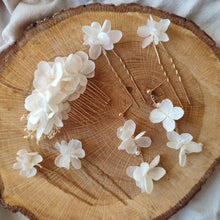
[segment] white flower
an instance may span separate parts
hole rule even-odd
[[[179,150],[180,148],[179,157],[179,162],[180,166],[184,167],[186,163],[187,158],[186,154],[195,153],[201,152],[203,144],[201,143],[197,143],[191,140],[193,139],[192,135],[188,133],[184,133],[180,135],[177,132],[173,131],[167,133],[167,136],[170,142],[167,143],[167,146],[171,148]]]
[[[142,48],[145,48],[153,42],[156,46],[161,41],[165,42],[169,40],[169,38],[167,34],[165,33],[168,28],[170,21],[169,19],[165,19],[158,22],[154,21],[152,17],[150,15],[150,21],[148,18],[148,24],[144,26],[139,27],[137,31],[137,34],[141,37],[145,38],[145,39],[142,44]]]
[[[158,123],[163,122],[163,127],[169,132],[173,131],[175,128],[175,120],[178,120],[183,117],[184,113],[183,109],[180,107],[173,107],[173,103],[168,99],[164,99],[162,102],[157,104],[157,109],[154,109],[150,114],[150,121],[153,123]]]
[[[84,158],[85,156],[85,152],[82,148],[82,143],[78,140],[71,139],[69,143],[65,142],[67,141],[62,140],[60,145],[58,142],[55,145],[56,149],[60,151],[61,154],[55,158],[55,165],[59,167],[63,167],[67,169],[71,168],[70,167],[70,161],[75,169],[80,169],[81,167],[81,162],[79,158]]]
[[[114,47],[113,43],[114,44],[120,41],[120,40],[122,36],[122,32],[119,30],[111,30],[111,23],[107,18],[104,22],[102,28],[101,26],[98,22],[94,22],[89,26],[84,26],[83,25],[82,30],[85,34],[84,39],[84,45],[89,45],[90,47],[89,51],[89,55],[92,59],[96,59],[100,56],[102,47],[106,50],[112,50]]]
[[[43,161],[43,159],[41,155],[37,152],[29,153],[24,149],[17,151],[18,158],[17,156],[16,158],[18,162],[13,164],[13,169],[21,169],[20,174],[21,176],[29,178],[35,176],[37,172],[37,169],[33,166],[39,166],[41,169],[41,165],[39,163]]]
[[[128,176],[132,178],[136,181],[136,185],[141,189],[141,192],[145,192],[149,194],[153,191],[153,180],[156,181],[157,181],[163,177],[166,173],[165,169],[161,167],[156,167],[159,163],[160,159],[160,155],[157,155],[150,164],[146,163],[147,162],[142,162],[140,166],[129,166],[126,171]]]
[[[151,144],[151,140],[149,137],[145,136],[143,136],[146,132],[144,131],[140,133],[135,137],[134,136],[136,125],[134,121],[133,120],[129,120],[125,122],[124,126],[118,128],[117,131],[117,137],[122,140],[122,142],[118,148],[120,150],[125,150],[130,154],[139,154],[139,152],[137,149],[138,145],[139,147],[143,147],[145,148],[150,146]]]

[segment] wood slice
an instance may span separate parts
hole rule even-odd
[[[1,204],[13,211],[20,211],[32,219],[162,219],[166,219],[186,204],[200,188],[213,171],[220,160],[219,136],[220,126],[220,64],[219,60],[220,51],[212,40],[192,22],[180,17],[155,9],[132,4],[127,6],[95,5],[66,10],[42,21],[37,22],[28,28],[23,37],[0,56],[0,107],[1,111],[0,122],[0,144]],[[83,45],[83,34],[81,30],[83,25],[90,25],[94,20],[103,23],[106,18],[112,22],[112,29],[122,30],[123,36],[120,42],[116,44],[114,49],[120,56],[134,77],[146,101],[144,104],[118,59],[111,50],[107,53],[114,67],[140,106],[139,109],[134,103],[125,116],[129,119],[133,119],[137,125],[137,133],[145,129],[152,140],[152,146],[143,150],[145,160],[149,162],[158,154],[162,155],[160,165],[166,169],[167,173],[162,179],[154,184],[154,192],[150,195],[143,193],[135,186],[135,182],[126,175],[126,168],[130,165],[139,165],[141,161],[140,157],[129,155],[124,151],[117,151],[120,141],[116,135],[116,129],[124,124],[123,119],[119,118],[118,114],[129,106],[131,101],[126,92],[118,82],[102,54],[96,62],[96,75],[91,81],[99,87],[112,100],[102,109],[101,114],[97,114],[89,121],[85,120],[81,123],[73,118],[64,122],[64,126],[56,137],[51,140],[45,139],[37,145],[35,140],[23,139],[25,123],[20,121],[20,117],[26,113],[24,106],[24,100],[32,91],[32,83],[35,70],[39,61],[53,61],[56,56],[66,56],[79,50],[88,51],[88,47]],[[178,151],[173,150],[166,147],[167,140],[165,131],[160,124],[152,124],[149,120],[149,115],[153,108],[151,100],[145,91],[158,85],[164,78],[152,46],[141,49],[142,39],[136,35],[138,26],[146,24],[150,14],[157,20],[168,17],[172,22],[167,32],[171,40],[163,44],[173,58],[179,71],[190,100],[191,104],[187,102],[180,84],[166,53],[159,47],[161,58],[173,85],[183,104],[185,115],[177,124],[180,133],[187,132],[191,133],[195,140],[204,144],[202,153],[189,155],[186,167],[181,168],[178,163]],[[54,160],[58,153],[54,147],[55,142],[70,138],[80,139],[86,152],[86,158],[82,160],[82,170],[57,168],[54,164]],[[40,153],[44,159],[42,166],[35,177],[29,179],[20,177],[18,171],[11,168],[16,159],[16,152],[22,148]],[[168,83],[165,83],[154,92],[159,101],[167,97],[171,99],[175,105],[179,104]]]

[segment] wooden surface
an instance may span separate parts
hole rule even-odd
[[[135,5],[115,7],[109,6],[92,5],[87,7],[67,10],[41,22],[32,25],[19,41],[0,56],[0,113],[0,159],[1,187],[1,205],[15,211],[20,211],[32,219],[166,219],[186,204],[206,180],[219,162],[220,149],[219,144],[220,120],[220,65],[219,61],[220,51],[215,47],[215,43],[193,23],[177,16],[166,13],[159,10]],[[158,154],[162,155],[160,165],[167,169],[167,174],[160,181],[155,183],[153,193],[149,195],[140,193],[140,189],[135,186],[135,182],[126,175],[126,168],[130,165],[138,165],[141,161],[140,157],[135,157],[117,149],[120,141],[116,136],[116,129],[125,122],[117,116],[122,111],[130,104],[130,100],[114,76],[103,55],[96,62],[96,75],[92,82],[99,86],[112,100],[103,110],[102,115],[98,114],[90,122],[82,123],[73,119],[66,121],[60,133],[54,139],[41,141],[39,146],[32,140],[24,140],[24,123],[20,121],[20,117],[25,113],[24,104],[25,97],[31,93],[32,87],[33,75],[39,61],[51,61],[58,56],[66,56],[79,50],[89,51],[86,46],[82,46],[83,36],[81,29],[82,25],[89,25],[93,21],[103,22],[106,18],[112,21],[112,29],[120,29],[123,33],[122,40],[115,46],[115,50],[121,57],[133,75],[146,100],[145,105],[134,87],[131,93],[139,103],[139,109],[134,104],[125,117],[135,120],[137,127],[137,133],[145,129],[152,140],[152,146],[143,151],[145,160],[149,162]],[[172,22],[167,32],[171,40],[164,44],[167,49],[174,59],[190,99],[191,105],[187,103],[178,81],[165,53],[159,49],[164,64],[172,83],[181,99],[185,112],[184,117],[178,121],[179,132],[189,132],[194,136],[195,140],[204,143],[203,153],[189,155],[186,167],[181,168],[178,163],[178,151],[173,150],[166,147],[167,140],[165,131],[160,124],[152,124],[149,120],[149,113],[153,108],[150,98],[146,95],[146,90],[154,87],[160,83],[163,77],[152,46],[142,50],[141,45],[143,39],[136,35],[137,27],[146,24],[149,13],[157,20],[161,18],[169,18]],[[68,140],[72,138],[76,138],[81,140],[86,153],[86,158],[82,160],[82,170],[56,168],[53,161],[58,154],[54,147],[54,143],[63,139]],[[17,170],[13,170],[12,166],[15,161],[16,153],[21,148],[39,152],[43,157],[42,167],[34,178],[28,179],[20,177]],[[119,61],[112,52],[108,52],[108,56],[128,88],[133,86],[130,79],[126,74]],[[164,83],[155,93],[160,101],[168,96],[177,106],[178,103],[168,84]]]

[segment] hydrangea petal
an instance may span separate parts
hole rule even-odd
[[[95,63],[93,61],[89,60],[85,62],[84,61],[84,66],[81,72],[81,73],[89,78],[95,77],[94,76],[94,74],[92,76],[88,77],[88,76],[90,73],[94,73],[95,66]]]
[[[164,99],[159,105],[159,110],[165,114],[169,115],[169,114],[173,109],[173,105],[172,101],[168,99]]]
[[[38,155],[33,156],[32,162],[33,164],[37,164],[43,161],[43,159],[41,155],[37,154]]]
[[[102,32],[108,33],[111,29],[111,22],[108,20],[106,18],[101,29]]]
[[[77,158],[71,158],[71,162],[73,167],[76,169],[80,169],[81,167],[81,161]]]
[[[82,30],[85,34],[90,35],[93,33],[93,28],[90,26],[84,26],[83,25]]]
[[[33,168],[27,170],[26,173],[27,178],[30,178],[36,175],[37,171],[37,169],[33,167]]]
[[[92,22],[91,27],[92,27],[98,30],[101,30],[101,25],[97,22]]]
[[[149,118],[152,123],[158,123],[163,121],[166,117],[167,116],[158,109],[154,109],[150,114],[150,118]]]
[[[143,176],[145,176],[149,170],[150,167],[148,163],[144,162],[142,162],[140,167],[142,175]]]
[[[185,149],[183,147],[180,149],[179,156],[179,163],[181,167],[184,167],[186,163],[187,157],[185,153]]]
[[[192,141],[193,137],[191,134],[187,133],[184,133],[180,135],[180,136],[182,143],[186,144]]]
[[[152,161],[149,166],[150,166],[150,170],[151,169],[155,167],[159,164],[160,159],[160,155],[157,155]]]
[[[172,142],[167,142],[167,146],[170,148],[178,150],[178,149],[182,146],[177,143],[179,142],[175,142],[171,141]]]
[[[141,137],[135,140],[135,141],[138,146],[145,148],[150,146],[151,144],[151,139],[148,137]]]
[[[185,147],[185,149],[186,153],[197,153],[202,151],[202,148],[203,144],[194,142],[195,141],[192,141],[184,145]]]
[[[89,56],[92,58],[90,59],[96,60],[101,54],[101,46],[99,45],[91,45],[89,51]]]
[[[136,125],[134,121],[132,120],[127,120],[124,124],[124,126],[117,129],[117,137],[122,140],[124,140],[131,137],[133,134],[134,136],[135,128],[136,130]]]
[[[109,45],[111,41],[110,42],[110,38],[108,34],[103,32],[100,32],[97,37],[98,37],[99,40],[102,45]]]
[[[146,193],[151,194],[153,190],[153,183],[152,179],[148,176],[147,175],[146,180],[145,189]]]
[[[170,132],[174,130],[175,128],[175,121],[174,120],[170,118],[166,118],[163,122],[163,127],[167,130],[165,131]]]
[[[168,140],[170,140],[172,142],[178,142],[180,140],[180,136],[177,132],[173,131],[171,132],[167,132],[167,136]]]
[[[149,36],[146,38],[144,40],[142,44],[142,48],[145,48],[150,45],[153,41],[153,36],[151,36],[153,35]]]
[[[22,163],[18,162],[13,164],[13,169],[21,169],[22,167]]]
[[[169,38],[167,34],[166,33],[162,33],[158,36],[158,40],[164,42],[170,41],[169,40]]]
[[[133,174],[136,168],[138,168],[138,166],[129,166],[126,170],[127,175],[132,178],[133,178]]]
[[[103,45],[103,48],[106,50],[111,50],[115,47],[114,46],[111,42],[110,44]]]
[[[69,167],[70,162],[70,158],[66,156],[60,155],[58,155],[55,160],[54,162],[57,167],[63,167],[67,169],[69,169],[70,165]]]
[[[157,167],[153,168],[153,169],[149,171],[149,175],[153,180],[157,181],[163,177],[166,173],[165,169],[161,167]]]
[[[81,57],[83,63],[87,62],[88,61],[88,57],[87,53],[86,53],[83,51],[77,51],[75,54]]]
[[[137,34],[141,37],[145,38],[150,36],[151,35],[150,30],[148,26],[140,26],[142,27],[138,27],[137,32]]]
[[[118,43],[121,39],[122,37],[122,32],[118,30],[113,30],[108,33],[110,40],[112,44]]]
[[[142,174],[141,169],[142,168],[138,167],[134,170],[133,174],[133,178],[137,181],[142,181],[143,177]]]
[[[66,72],[73,73],[78,73],[81,69],[83,65],[81,57],[75,54],[70,54],[67,58],[66,62],[65,63],[65,69],[68,71]]]
[[[156,23],[156,26],[158,30],[162,32],[166,32],[170,24],[170,20],[168,19],[164,19]]]
[[[183,117],[184,113],[183,109],[180,107],[174,107],[172,111],[170,111],[170,117],[175,120],[178,120]]]

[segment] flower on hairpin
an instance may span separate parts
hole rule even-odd
[[[156,46],[160,41],[164,42],[167,42],[169,39],[168,35],[165,33],[167,30],[170,23],[170,21],[169,19],[165,19],[158,22],[154,21],[151,15],[149,20],[148,18],[148,24],[144,26],[138,27],[137,34],[141,37],[145,38],[145,39],[142,44],[142,48],[145,48],[153,42]]]
[[[24,177],[26,176],[28,178],[35,176],[37,172],[37,169],[33,166],[37,166],[41,168],[41,166],[39,163],[43,161],[43,159],[41,155],[37,152],[28,153],[25,149],[22,149],[17,152],[18,157],[16,157],[16,158],[18,162],[13,164],[13,169],[22,169],[20,170],[20,174],[23,178]]]
[[[134,121],[132,120],[127,120],[124,125],[124,126],[118,128],[117,131],[117,137],[122,140],[122,142],[118,148],[120,150],[126,150],[128,154],[137,154],[137,156],[140,152],[137,149],[138,146],[141,147],[145,148],[150,146],[151,144],[151,139],[148,137],[143,135],[147,132],[145,131],[143,131],[140,133],[135,137],[134,136],[136,125]]]
[[[166,171],[164,168],[160,167],[156,167],[159,163],[160,159],[160,155],[157,155],[150,164],[146,163],[147,162],[142,162],[140,166],[129,166],[126,171],[127,175],[132,178],[136,181],[136,185],[141,189],[141,192],[145,192],[149,194],[152,193],[153,189],[153,180],[156,181],[157,181],[163,177],[166,173]]]
[[[120,41],[120,40],[122,36],[122,32],[119,30],[111,30],[111,23],[110,21],[106,19],[103,24],[102,27],[98,22],[94,22],[89,26],[83,26],[81,30],[85,33],[84,38],[84,45],[89,45],[90,47],[89,52],[89,56],[93,59],[97,59],[101,54],[101,49],[103,48],[106,50],[111,50],[114,48],[114,44]]]
[[[57,156],[54,162],[57,167],[63,167],[67,169],[71,168],[70,167],[70,162],[75,169],[80,169],[81,167],[81,162],[79,158],[84,158],[85,156],[85,152],[82,148],[82,145],[81,141],[77,140],[71,139],[68,144],[66,141],[62,140],[61,143],[56,142],[55,146],[57,150],[59,150],[61,154]]]
[[[167,137],[170,142],[166,143],[169,148],[177,149],[175,150],[180,150],[179,155],[179,162],[180,166],[184,167],[186,163],[187,159],[187,154],[193,153],[197,153],[202,151],[202,148],[203,144],[201,143],[197,143],[193,141],[192,142],[193,137],[192,135],[188,133],[184,133],[180,135],[177,132],[173,131],[167,133]]]
[[[174,130],[175,128],[175,120],[178,120],[183,117],[184,113],[183,109],[180,107],[174,107],[172,101],[168,99],[164,99],[162,102],[157,104],[157,109],[154,109],[150,114],[150,121],[153,123],[158,123],[163,122],[163,127],[167,130],[165,131],[170,132]]]

